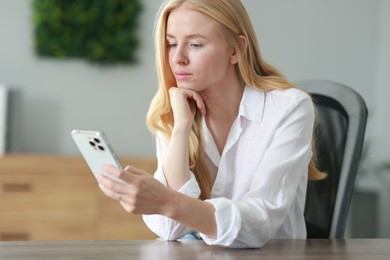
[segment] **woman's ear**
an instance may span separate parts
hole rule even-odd
[[[244,54],[247,50],[248,44],[246,37],[242,35],[239,36],[240,43],[242,47],[242,51]],[[237,64],[239,60],[239,58],[237,54],[237,50],[234,49],[232,55],[230,59],[231,64]]]

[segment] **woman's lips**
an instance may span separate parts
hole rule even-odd
[[[178,80],[186,80],[192,77],[192,74],[191,73],[183,72],[175,72],[175,78]]]

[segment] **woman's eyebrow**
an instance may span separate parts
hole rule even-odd
[[[189,34],[191,35],[186,35],[185,37],[186,39],[199,38],[206,39],[207,37],[201,34]],[[176,39],[176,37],[170,34],[168,34],[167,33],[166,38],[169,38]]]

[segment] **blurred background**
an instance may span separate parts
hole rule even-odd
[[[34,53],[34,33],[32,0],[0,1],[0,84],[6,86],[10,93],[7,108],[5,148],[7,153],[78,155],[78,151],[70,136],[71,129],[99,129],[106,133],[119,156],[154,156],[154,138],[145,126],[145,116],[151,100],[157,88],[154,64],[153,29],[155,15],[161,1],[142,1],[142,11],[139,18],[138,34],[141,42],[136,52],[138,63],[130,65],[99,65],[77,58],[67,59],[41,58]],[[368,151],[364,159],[365,166],[357,180],[356,191],[357,195],[353,201],[348,236],[357,237],[390,237],[390,206],[388,202],[390,197],[390,178],[384,177],[386,181],[379,181],[374,170],[376,165],[388,162],[390,158],[389,118],[390,74],[390,1],[386,0],[301,0],[289,1],[243,0],[257,33],[262,54],[268,62],[275,65],[291,82],[308,79],[326,79],[342,83],[351,87],[362,95],[369,108],[369,118],[366,138]],[[365,192],[370,195],[368,204],[363,204]],[[371,213],[367,206],[376,206]]]

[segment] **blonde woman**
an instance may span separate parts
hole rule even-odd
[[[262,247],[270,238],[306,238],[306,229],[303,215],[307,182],[308,178],[322,178],[322,174],[313,166],[312,135],[315,116],[312,101],[308,95],[292,86],[280,73],[261,58],[255,34],[245,8],[239,0],[170,0],[163,3],[159,12],[155,31],[156,59],[159,88],[151,104],[147,121],[150,129],[156,134],[158,167],[153,178],[147,173],[130,166],[122,171],[106,164],[103,170],[124,180],[128,184],[118,184],[102,176],[99,180],[101,189],[111,198],[118,199],[123,207],[130,213],[143,214],[144,220],[150,229],[163,239],[172,240],[188,238],[203,239],[207,244],[228,247]]]

